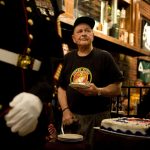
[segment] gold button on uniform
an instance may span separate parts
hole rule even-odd
[[[0,5],[5,5],[5,2],[4,1],[0,1]]]
[[[29,26],[30,24],[32,26],[34,24],[32,19],[28,19]]]
[[[33,35],[31,34],[29,34],[29,37],[32,41],[33,39]]]
[[[50,18],[48,17],[45,18],[47,19],[45,20],[50,21]]]
[[[31,12],[30,13],[32,12],[32,8],[30,7],[26,7],[27,12]]]
[[[27,48],[27,53],[28,55],[31,51],[31,48]]]
[[[2,109],[3,105],[1,103],[0,106],[0,111]]]

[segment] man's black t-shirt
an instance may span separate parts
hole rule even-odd
[[[94,48],[89,55],[82,57],[81,57],[77,55],[77,51],[75,50],[69,53],[65,56],[62,72],[60,77],[60,81],[59,83],[62,88],[66,90],[68,103],[69,106],[71,111],[78,114],[91,114],[98,113],[104,111],[109,110],[110,106],[110,102],[111,102],[109,97],[97,96],[85,96],[69,86],[68,85],[72,82],[88,82],[93,83],[98,87],[104,87],[110,84],[118,81],[122,81],[123,77],[111,54],[106,51]]]

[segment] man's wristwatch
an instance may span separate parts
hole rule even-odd
[[[99,88],[98,91],[98,96],[101,96],[102,94],[102,88]]]

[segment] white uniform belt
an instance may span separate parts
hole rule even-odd
[[[7,51],[9,50],[1,49],[0,47],[0,61],[16,66],[18,66],[24,69],[30,68],[35,71],[39,71],[41,65],[41,61],[40,61],[36,59],[28,57],[30,56],[24,55],[26,56],[18,54],[13,52]],[[32,63],[30,63],[26,61],[26,57],[32,60],[33,61],[29,61]]]

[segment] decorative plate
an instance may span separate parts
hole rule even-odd
[[[70,83],[69,86],[73,88],[83,88],[83,89],[91,87],[89,86],[91,85],[84,83]]]

